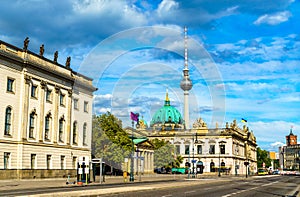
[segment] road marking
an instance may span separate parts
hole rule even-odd
[[[161,196],[164,197],[172,197],[172,195],[163,195],[165,196]]]
[[[255,187],[243,190],[236,192],[231,193],[226,195],[221,196],[224,197],[230,197],[230,196],[239,194],[246,191],[250,191],[256,189],[260,188],[259,187],[258,185],[257,187]],[[280,181],[276,181],[274,182],[265,184],[260,186],[261,187],[268,186],[279,182]]]
[[[184,193],[186,194],[193,193],[197,192],[193,190],[194,191],[188,191]]]

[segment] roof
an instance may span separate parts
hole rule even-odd
[[[152,118],[150,125],[151,126],[153,126],[155,124],[174,123],[177,124],[181,124],[183,123],[183,119],[179,111],[174,107],[170,105],[170,101],[168,96],[168,92],[167,92],[164,106],[162,107],[157,111],[156,112]]]
[[[138,139],[133,139],[133,141],[135,145],[138,144],[142,143],[149,140],[147,139],[149,138],[136,138]]]

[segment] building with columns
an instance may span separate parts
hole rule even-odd
[[[252,131],[249,131],[245,124],[241,129],[237,124],[236,119],[231,123],[226,123],[227,126],[219,128],[217,124],[215,128],[207,128],[207,124],[200,118],[194,121],[191,129],[185,129],[182,124],[183,123],[181,115],[175,107],[172,107],[167,92],[164,106],[157,111],[152,118],[151,123],[149,128],[141,128],[137,129],[141,136],[147,136],[150,140],[157,139],[163,140],[168,142],[174,146],[174,151],[175,155],[181,155],[184,159],[184,160],[180,167],[184,167],[186,162],[191,163],[191,173],[194,165],[194,171],[196,174],[196,164],[200,165],[202,168],[202,173],[210,173],[215,174],[219,172],[219,168],[221,174],[233,174],[231,175],[253,174],[257,172],[256,139]]]
[[[199,169],[203,173],[236,174],[234,175],[247,174],[252,174],[257,172],[256,138],[251,130],[245,125],[241,128],[239,128],[235,119],[231,124],[227,123],[225,127],[219,127],[217,123],[215,128],[207,128],[207,124],[200,118],[194,121],[192,128],[190,128],[189,109],[189,92],[192,88],[192,81],[190,80],[188,64],[187,43],[187,27],[184,30],[184,40],[185,46],[184,55],[185,59],[184,61],[183,78],[180,83],[180,86],[184,94],[184,118],[182,118],[181,114],[176,108],[172,106],[167,91],[164,105],[155,112],[150,122],[150,127],[139,127],[137,129],[141,136],[146,136],[150,139],[158,139],[166,141],[173,145],[175,155],[181,155],[184,159],[184,160],[180,167],[185,167],[186,163],[189,163],[191,167],[191,173]]]
[[[28,50],[28,38],[24,42],[24,48],[22,49],[4,42],[0,41],[0,112],[0,164],[1,178],[28,178],[59,177],[76,174],[76,167],[78,159],[83,156],[90,157],[91,153],[92,113],[93,92],[97,89],[91,84],[93,80],[74,71],[70,67],[70,58],[68,58],[65,65],[57,64],[57,51],[54,56],[54,60],[49,60],[43,56],[44,51],[41,45],[40,55],[38,55]]]

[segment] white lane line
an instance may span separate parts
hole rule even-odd
[[[242,190],[241,190],[237,192],[229,193],[231,194],[224,195],[221,197],[227,197],[238,194],[242,193],[242,192],[254,190],[259,188],[259,186],[251,188],[248,189]],[[265,184],[260,186],[261,187],[268,186],[279,182],[280,181],[276,181],[274,182]]]
[[[193,190],[194,191],[188,191],[184,193],[186,194],[193,193],[197,192]]]

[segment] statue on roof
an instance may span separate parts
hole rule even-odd
[[[44,52],[44,45],[43,43],[40,47],[40,54],[38,55],[43,56]]]
[[[23,50],[26,51],[27,51],[30,39],[29,41],[29,37],[26,37],[24,41],[24,42]]]
[[[193,128],[197,128],[206,127],[206,123],[204,122],[202,118],[200,118],[196,119],[196,120],[193,124]]]
[[[54,56],[54,62],[57,63],[58,53],[58,51],[55,51]]]
[[[237,128],[237,124],[235,119],[234,119],[232,124],[230,124],[230,126],[232,129],[236,129]]]
[[[66,68],[70,68],[71,57],[69,55],[69,58],[68,56],[65,64]]]

